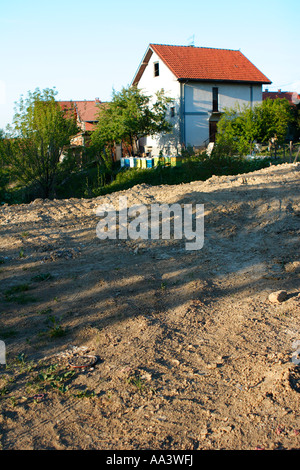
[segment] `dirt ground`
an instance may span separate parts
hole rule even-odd
[[[174,186],[137,186],[127,191],[93,199],[37,200],[27,205],[0,207],[1,240],[0,255],[1,306],[0,337],[6,348],[6,365],[0,366],[0,443],[3,450],[87,449],[108,450],[209,450],[300,449],[300,370],[296,360],[300,341],[300,266],[299,245],[300,223],[300,164],[283,164],[244,175],[213,177],[206,181]],[[185,240],[100,240],[96,235],[96,226],[99,221],[95,211],[98,206],[108,202],[116,206],[120,194],[128,197],[128,205],[158,203],[205,204],[205,239],[203,249],[191,251],[185,250]],[[285,289],[288,297],[276,303],[269,301],[269,293]]]

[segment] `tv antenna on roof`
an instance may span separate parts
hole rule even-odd
[[[188,42],[188,46],[195,46],[195,34],[192,35],[192,36],[188,38],[189,44]]]

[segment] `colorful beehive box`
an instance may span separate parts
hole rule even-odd
[[[146,167],[148,168],[152,168],[153,166],[153,159],[151,158],[146,158]]]
[[[153,166],[156,167],[158,165],[159,161],[159,157],[155,156],[154,158],[153,156]]]
[[[175,156],[177,157],[171,157],[171,166],[181,166],[182,162],[182,161],[181,157]]]

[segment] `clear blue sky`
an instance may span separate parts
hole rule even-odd
[[[98,97],[103,101],[110,100],[113,87],[117,91],[130,84],[149,43],[188,45],[194,36],[194,46],[238,49],[262,71],[272,82],[270,89],[281,89],[300,92],[299,28],[300,0],[254,0],[250,1],[222,0],[152,0],[148,2],[133,0],[91,0],[87,2],[75,0],[54,0],[47,2],[32,0],[0,0],[0,28],[1,50],[0,81],[0,128],[5,128],[12,120],[15,104],[22,95],[26,96],[28,91],[55,87],[58,92],[58,100],[89,100]]]

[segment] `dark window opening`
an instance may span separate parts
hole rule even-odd
[[[214,112],[218,112],[218,89],[217,87],[213,87],[212,90],[212,111]]]
[[[154,75],[155,77],[159,76],[159,64],[160,63],[156,62],[154,64]]]
[[[170,110],[170,115],[171,117],[175,117],[175,107],[171,107]]]
[[[217,122],[215,121],[210,121],[209,124],[209,138],[210,142],[215,142],[215,140],[217,132]]]

